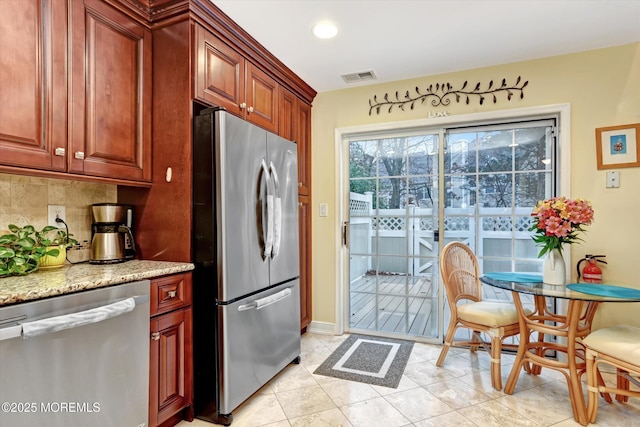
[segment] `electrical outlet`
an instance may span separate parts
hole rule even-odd
[[[64,205],[48,205],[48,224],[60,228],[65,228],[65,224],[56,222],[56,218],[60,218],[66,222],[66,209]]]

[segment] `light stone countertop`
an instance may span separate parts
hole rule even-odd
[[[73,265],[65,264],[62,268],[47,270],[40,270],[24,276],[13,276],[0,278],[0,306],[18,303],[108,286],[188,271],[193,269],[195,265],[188,263],[156,261],[133,260],[122,263],[103,265],[94,265],[87,263]]]

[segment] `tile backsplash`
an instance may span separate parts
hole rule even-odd
[[[3,230],[8,230],[8,224],[15,224],[19,226],[30,224],[39,230],[48,224],[48,204],[64,205],[66,209],[66,221],[70,232],[79,242],[91,240],[91,217],[90,206],[95,203],[117,203],[117,186],[113,184],[104,184],[69,180],[42,178],[8,174],[0,174],[0,235]]]

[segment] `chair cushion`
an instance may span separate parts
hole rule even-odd
[[[620,325],[622,326],[616,326],[604,328],[593,332],[583,339],[583,344],[594,350],[605,354],[634,365],[640,365],[640,327]]]
[[[457,307],[458,317],[465,321],[493,327],[497,327],[509,325],[518,322],[518,315],[515,307],[512,303],[482,301],[466,304],[462,304]]]

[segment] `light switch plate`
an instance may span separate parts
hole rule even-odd
[[[618,171],[607,171],[606,176],[606,188],[619,188],[620,186],[620,172]]]
[[[319,208],[319,213],[320,217],[327,217],[328,213],[328,207],[327,203],[320,203]]]

